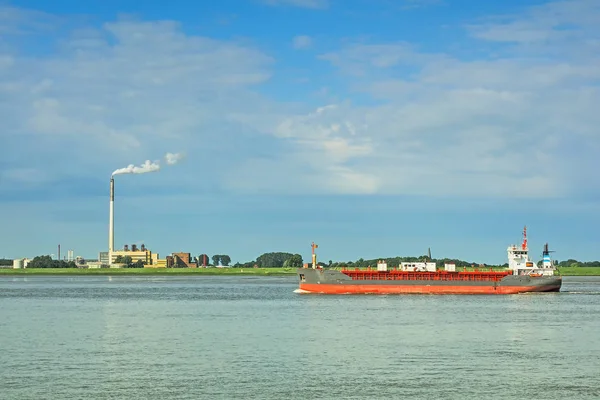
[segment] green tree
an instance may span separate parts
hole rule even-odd
[[[56,260],[53,260],[51,256],[47,255],[43,255],[45,256],[37,256],[32,259],[28,264],[28,268],[53,268],[57,267],[60,263]]]
[[[303,265],[303,260],[301,255],[299,254],[295,254],[285,260],[283,264],[283,267],[290,268],[301,268]]]
[[[256,263],[259,267],[264,268],[280,268],[284,266],[285,261],[293,256],[293,253],[279,252],[273,252],[269,253],[265,253],[257,258]]]
[[[221,259],[221,255],[213,255],[212,258],[213,264],[214,266],[218,266]]]
[[[27,268],[76,268],[76,264],[73,262],[67,262],[63,260],[56,260],[52,259],[52,257],[48,255],[42,256],[37,256],[32,260],[28,264]]]
[[[122,259],[122,263],[128,265],[132,264],[133,262],[131,256],[124,256]]]
[[[123,258],[123,256],[122,255],[118,255],[117,257],[116,255],[114,262],[120,264],[120,263],[124,263]]]
[[[231,264],[231,260],[230,256],[226,255],[221,255],[220,257],[220,261],[223,266],[229,266],[230,262]]]

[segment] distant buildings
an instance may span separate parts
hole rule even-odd
[[[137,246],[133,243],[130,250],[128,245],[124,246],[123,250],[117,250],[112,252],[112,259],[110,264],[115,264],[118,257],[119,258],[130,257],[132,263],[137,263],[135,262],[141,261],[148,266],[157,266],[159,259],[158,253],[152,253],[152,251],[146,248],[143,243],[138,250]]]
[[[110,264],[108,252],[99,252],[98,263],[107,266],[111,264],[111,267],[119,267],[118,259],[120,261],[127,257],[131,258],[131,263],[135,263],[139,261],[143,262],[145,268],[197,268],[198,264],[196,259],[192,257],[190,253],[181,252],[173,253],[161,260],[158,253],[154,253],[143,244],[139,248],[133,243],[130,248],[127,244],[122,250],[113,251],[111,263]]]
[[[143,244],[138,247],[135,243],[130,246],[125,244],[122,250],[116,250],[112,252],[112,260],[109,260],[109,252],[105,251],[98,252],[98,260],[86,260],[82,257],[74,255],[73,251],[69,251],[68,257],[65,257],[65,261],[73,261],[78,268],[119,268],[124,266],[124,260],[128,263],[135,264],[141,261],[145,268],[198,268],[198,260],[189,253],[181,252],[173,253],[161,260],[158,253],[154,253]],[[31,260],[26,258],[13,259],[13,268],[26,268]],[[10,269],[10,264],[6,266]]]
[[[108,265],[109,263],[109,252],[99,252],[98,261],[101,265]]]
[[[166,257],[166,267],[171,268],[197,268],[198,266],[196,261],[192,261],[190,253],[185,253],[182,252],[178,253],[173,253],[169,256]]]

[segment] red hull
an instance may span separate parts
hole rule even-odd
[[[301,290],[313,293],[336,294],[514,294],[528,292],[543,292],[558,291],[560,287],[548,286],[496,286],[482,286],[434,285],[372,285],[366,284],[362,285],[324,284],[312,284],[300,283]]]

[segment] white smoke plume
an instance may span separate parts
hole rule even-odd
[[[127,174],[141,174],[145,173],[154,172],[160,170],[160,165],[156,162],[151,162],[150,160],[146,160],[143,164],[139,166],[135,166],[131,163],[128,167],[118,169],[113,172],[112,175]]]
[[[177,163],[184,158],[184,155],[181,153],[168,153],[165,155],[165,159],[168,165],[173,165]]]
[[[161,170],[160,162],[158,161],[151,162],[150,160],[146,160],[142,165],[138,166],[131,164],[129,166],[115,170],[112,174],[112,176],[116,175],[125,174],[140,174],[154,172]],[[184,156],[180,153],[167,153],[165,156],[165,160],[168,165],[173,165],[179,162]]]

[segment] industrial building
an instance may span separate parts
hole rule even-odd
[[[158,253],[152,253],[152,251],[146,248],[144,244],[141,244],[139,250],[136,244],[132,244],[130,249],[128,245],[124,246],[123,250],[118,250],[112,251],[112,257],[110,264],[114,264],[117,257],[130,257],[133,264],[141,260],[145,265],[150,266],[159,265],[159,257]],[[100,253],[100,257],[99,259],[102,263],[104,260],[103,253]]]
[[[109,265],[109,252],[99,252],[98,258],[98,262],[103,265]]]
[[[194,259],[193,261],[190,253],[178,252],[180,253],[173,253],[169,256],[166,257],[166,268],[197,268],[197,263]]]
[[[127,244],[122,250],[112,250],[112,263],[109,263],[109,252],[99,252],[98,260],[98,264],[106,266],[111,265],[118,266],[116,260],[118,256],[125,257],[130,257],[133,264],[140,260],[144,263],[146,268],[198,268],[197,260],[188,253],[183,252],[173,253],[161,260],[158,253],[154,253],[142,244],[138,247],[133,243],[130,248]]]

